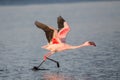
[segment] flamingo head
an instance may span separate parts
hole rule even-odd
[[[93,42],[91,41],[87,41],[82,45],[87,46],[95,46],[97,45]]]

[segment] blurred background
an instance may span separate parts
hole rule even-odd
[[[120,1],[118,0],[0,0],[0,5],[21,5],[34,4],[48,4],[53,3],[51,4],[56,3],[67,3],[80,2],[89,2],[93,1],[91,2],[96,1]]]
[[[120,80],[120,0],[0,0],[0,80]],[[38,65],[43,59],[43,55],[49,52],[40,47],[48,43],[43,31],[37,28],[33,23],[37,20],[46,24],[47,25],[57,28],[57,17],[61,15],[69,24],[71,29],[67,37],[67,43],[74,45],[79,45],[86,41],[94,41],[98,47],[87,47],[79,49],[66,51],[54,54],[50,58],[57,60],[60,64],[60,68],[57,68],[56,64],[48,60],[43,64],[41,68],[46,69],[50,69],[43,71],[32,71],[31,68]]]

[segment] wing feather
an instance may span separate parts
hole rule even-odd
[[[46,37],[49,43],[50,43],[53,37],[54,30],[46,25],[40,22],[36,21],[35,20],[35,24],[36,26],[44,31],[46,35]]]
[[[59,16],[57,20],[58,26],[58,37],[62,40],[60,41],[65,42],[65,39],[67,35],[70,30],[70,28],[67,22],[60,16]]]

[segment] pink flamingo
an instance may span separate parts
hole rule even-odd
[[[47,40],[48,40],[48,44],[42,47],[43,48],[48,50],[51,52],[48,52],[48,53],[44,55],[44,58],[40,65],[36,67],[35,65],[33,68],[34,70],[38,70],[39,68],[42,64],[42,63],[46,61],[46,59],[53,61],[58,64],[57,65],[59,68],[59,64],[58,61],[56,61],[52,59],[48,58],[49,57],[55,53],[58,52],[66,50],[79,48],[87,46],[96,46],[96,45],[95,43],[90,41],[86,41],[86,42],[80,45],[76,46],[71,45],[67,44],[65,39],[67,35],[70,30],[70,28],[67,22],[60,16],[57,18],[58,30],[54,28],[48,26],[40,22],[36,21],[35,20],[35,25],[39,28],[43,30],[45,32]]]

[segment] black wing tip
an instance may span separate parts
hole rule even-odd
[[[43,25],[40,25],[42,24],[38,21],[36,21],[33,23],[37,26],[36,27],[41,29]]]
[[[57,22],[61,24],[63,24],[65,21],[62,16],[60,16],[57,18]]]
[[[58,16],[57,20],[58,18],[58,21],[62,21],[65,22],[65,21],[62,16]]]
[[[61,16],[61,15],[57,17],[59,18],[64,18]]]
[[[39,25],[37,24],[40,22],[36,21],[34,23],[35,25]]]

